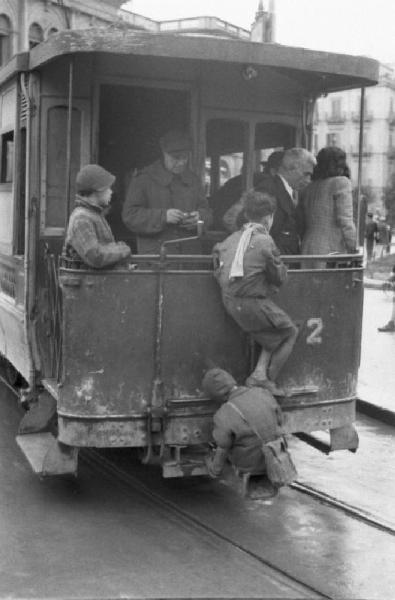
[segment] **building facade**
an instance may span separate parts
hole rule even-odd
[[[114,24],[134,29],[162,33],[192,33],[258,41],[273,41],[274,33],[274,0],[270,0],[269,11],[264,10],[262,1],[259,2],[258,9],[251,31],[247,30],[215,17],[197,17],[164,21],[157,21],[122,8],[126,0],[54,0],[0,0],[0,66],[6,63],[14,54],[28,50],[58,31],[66,29],[82,29],[90,27],[107,27]]]
[[[381,65],[380,78],[377,86],[366,89],[365,95],[362,184],[364,193],[367,197],[369,208],[383,215],[386,215],[385,197],[389,189],[395,186],[395,71],[391,66]],[[360,109],[360,90],[350,90],[329,95],[317,101],[314,123],[313,150],[317,153],[320,148],[329,145],[339,146],[347,152],[353,184],[357,184],[358,166]]]

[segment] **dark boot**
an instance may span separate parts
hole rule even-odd
[[[385,326],[381,327],[378,328],[378,331],[381,332],[395,332],[395,322],[392,320],[390,320]]]

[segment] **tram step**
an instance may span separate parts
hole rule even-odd
[[[59,443],[51,433],[46,432],[44,433],[34,433],[15,436],[17,443],[29,462],[34,472],[42,477],[56,475],[77,474],[78,460],[78,449]]]

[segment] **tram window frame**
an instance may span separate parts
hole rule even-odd
[[[1,134],[1,144],[0,181],[1,184],[12,184],[14,180],[14,172],[15,150],[15,141],[14,130],[10,130]]]
[[[63,226],[52,225],[47,222],[48,202],[47,177],[48,175],[48,137],[50,133],[48,126],[48,118],[50,110],[57,107],[67,109],[67,100],[63,97],[59,97],[51,96],[43,99],[42,104],[41,135],[41,147],[40,151],[41,173],[41,194],[40,217],[40,234],[44,237],[63,237],[67,226],[68,216],[66,219],[66,207],[65,210],[65,221]],[[91,122],[90,114],[91,109],[89,101],[84,99],[75,98],[73,101],[73,108],[79,111],[81,124],[79,133],[80,153],[80,157],[78,169],[84,164],[88,164],[90,160]],[[73,199],[72,189],[71,191],[71,198]],[[66,144],[65,138],[62,143]]]
[[[248,120],[238,115],[215,115],[207,117],[204,124],[205,154],[204,162],[205,166],[205,187],[207,192],[207,196],[212,197],[231,179],[233,179],[237,176],[242,175],[243,179],[243,188],[245,185],[245,173],[242,168],[247,159],[248,145],[248,135],[249,127]],[[219,124],[222,120],[225,126],[231,122],[240,126],[241,133],[240,146],[237,150],[226,152],[224,151],[217,155],[213,154],[212,157],[209,153],[208,133],[210,125],[215,121]],[[229,171],[229,175],[225,180],[221,182],[221,173],[225,166],[225,163]],[[232,161],[237,172],[232,173]]]

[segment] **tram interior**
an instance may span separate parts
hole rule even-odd
[[[190,121],[190,101],[188,92],[177,90],[115,85],[102,85],[100,97],[99,140],[99,153],[98,162],[116,176],[111,212],[107,217],[116,238],[132,243],[131,234],[122,223],[121,208],[130,179],[134,172],[153,162],[160,156],[159,139],[166,131],[173,128],[182,129],[187,128]]]
[[[166,131],[172,128],[188,129],[191,119],[190,95],[188,91],[177,89],[165,89],[154,87],[115,85],[102,85],[100,92],[99,131],[99,149],[98,162],[116,175],[111,211],[107,218],[117,239],[125,240],[135,250],[133,236],[124,225],[121,218],[122,205],[131,176],[138,170],[150,164],[160,156],[159,139]],[[246,150],[249,146],[249,136],[254,134],[254,155],[252,159],[252,167],[254,174],[262,169],[262,161],[274,150],[293,146],[295,139],[295,130],[292,126],[280,123],[256,122],[251,129],[248,117],[243,115],[238,118],[212,118],[206,122],[206,151],[204,180],[206,193],[215,216],[217,207],[221,213],[220,205],[222,201],[218,192],[230,179],[237,194],[248,186],[245,165]],[[214,221],[214,229],[223,229],[220,217]]]

